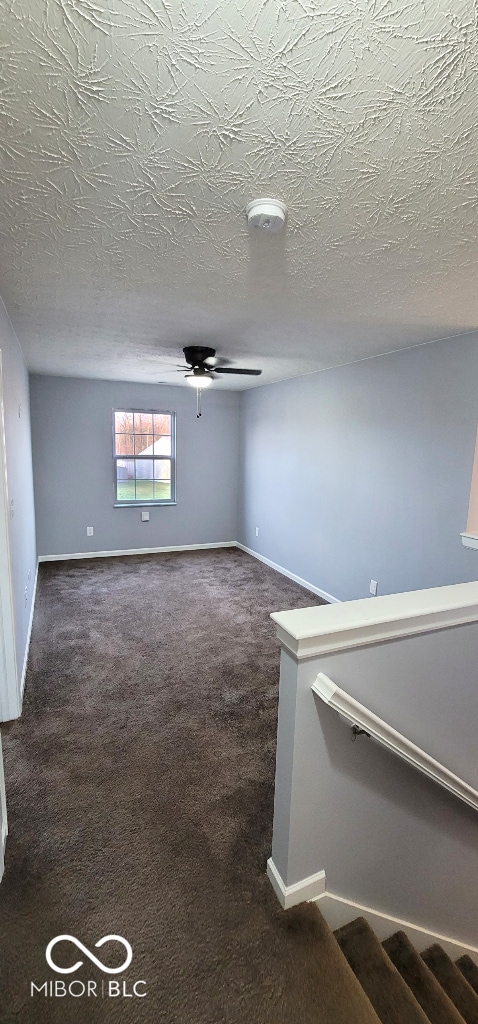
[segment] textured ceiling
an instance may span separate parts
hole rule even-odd
[[[212,344],[225,359],[265,369],[260,380],[237,379],[240,388],[463,332],[476,328],[478,7],[469,0],[104,0],[0,0],[0,221],[2,232],[0,287],[31,369],[41,372],[180,383],[181,376],[168,375],[184,344]],[[285,236],[249,236],[244,217],[245,204],[262,194],[286,201],[290,218]],[[217,386],[237,386],[231,378]]]

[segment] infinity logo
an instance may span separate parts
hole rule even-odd
[[[51,955],[52,950],[56,944],[62,941],[67,941],[72,943],[79,949],[102,971],[109,974],[116,974],[125,970],[131,963],[133,954],[131,945],[122,937],[118,935],[109,935],[105,936],[95,943],[96,948],[102,947],[106,943],[110,941],[116,941],[120,943],[125,947],[127,955],[125,961],[121,966],[113,968],[107,967],[98,959],[78,940],[72,935],[65,934],[56,937],[50,941],[46,949],[45,957],[48,963],[51,968],[59,973],[66,974],[71,974],[82,966],[83,962],[81,959],[71,967],[67,968],[62,968],[56,965],[53,961]]]

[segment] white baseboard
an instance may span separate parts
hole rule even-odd
[[[138,549],[128,549],[95,551],[79,552],[49,555],[40,555],[38,561],[40,562],[111,557],[122,556],[185,551],[203,550],[221,548],[234,547],[238,546],[234,540],[227,542],[218,542],[210,543],[137,548]]]
[[[274,890],[283,908],[287,909],[301,902],[315,900],[321,893],[325,892],[325,871],[322,871],[299,882],[290,886],[285,885],[271,857],[267,862],[267,874]]]
[[[454,961],[466,953],[478,964],[478,948],[469,945],[430,930],[419,925],[381,912],[335,895],[325,892],[314,900],[331,929],[334,930],[353,920],[357,917],[364,917],[373,929],[379,940],[383,941],[396,931],[404,931],[413,943],[417,950],[421,952],[431,944],[438,943]]]
[[[283,567],[252,549],[251,549],[239,542],[235,542],[235,546],[252,556],[311,592],[322,598],[329,603],[341,603],[340,599],[317,587],[308,581],[291,572]]]
[[[330,603],[339,603],[339,599],[305,580],[250,548],[237,541],[198,544],[176,545],[127,549],[77,552],[73,552],[61,554],[39,555],[38,562],[100,558],[147,554],[214,549],[219,548],[236,547],[248,554]]]
[[[334,931],[358,917],[364,917],[373,929],[378,939],[382,941],[398,930],[404,931],[420,953],[431,944],[438,943],[453,960],[466,953],[478,964],[478,948],[433,931],[419,924],[401,919],[336,895],[327,891],[325,870],[287,887],[273,862],[270,858],[267,863],[267,874],[282,907],[286,909],[305,901],[315,902],[330,928]]]
[[[27,637],[20,684],[20,699],[23,700],[24,689],[31,637],[33,622],[36,596],[38,576],[38,561],[37,564],[33,589],[31,606]]]

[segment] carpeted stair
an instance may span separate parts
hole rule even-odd
[[[468,982],[476,993],[478,993],[478,967],[468,955],[464,955],[456,961],[456,964]]]
[[[358,918],[335,932],[336,939],[347,961],[357,978],[382,1024],[478,1024],[478,968],[469,956],[462,956],[455,965],[441,947],[436,944],[419,954],[404,932],[397,932],[382,944],[364,918]]]
[[[424,1011],[431,1024],[463,1024],[463,1019],[453,1003],[404,932],[400,931],[393,935],[383,943],[384,950],[403,978]]]
[[[478,997],[464,977],[460,970],[447,955],[439,945],[434,944],[422,953],[422,957],[445,991],[458,1008],[466,1024],[478,1024]]]

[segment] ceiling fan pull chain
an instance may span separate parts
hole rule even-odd
[[[202,416],[201,407],[201,388],[197,388],[196,395],[197,393],[197,418],[199,418]]]

